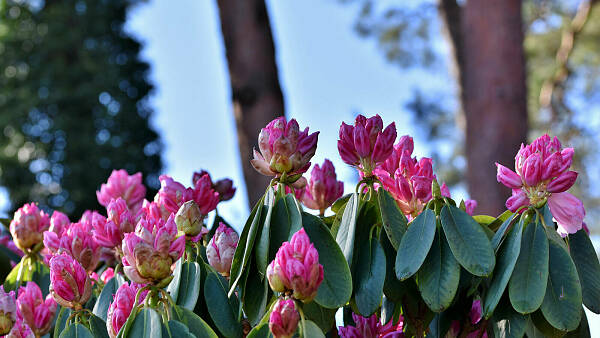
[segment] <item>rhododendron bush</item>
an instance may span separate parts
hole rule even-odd
[[[251,163],[257,171],[273,178],[243,226],[239,223],[240,234],[218,213],[218,206],[233,197],[235,189],[230,179],[215,180],[205,171],[194,173],[189,187],[166,175],[160,176],[161,188],[149,201],[140,175],[116,169],[95,194],[105,210],[87,211],[77,220],[59,212],[40,209],[34,202],[23,206],[5,223],[10,233],[0,239],[0,260],[14,266],[0,289],[0,334],[12,337],[262,337],[489,337],[590,336],[584,308],[600,314],[600,265],[583,220],[586,213],[582,202],[568,191],[576,181],[578,173],[569,169],[575,152],[547,134],[516,150],[515,164],[497,163],[497,181],[513,190],[506,203],[507,211],[499,215],[478,215],[476,200],[455,201],[446,185],[436,178],[432,159],[415,157],[412,137],[397,136],[394,122],[386,126],[378,115],[369,118],[359,115],[353,124],[340,124],[338,148],[342,161],[356,169],[360,181],[345,194],[331,161],[310,166],[317,149],[318,132],[303,131],[295,120],[275,119],[261,130]]]

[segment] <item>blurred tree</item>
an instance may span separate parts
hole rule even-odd
[[[592,187],[600,181],[598,162],[600,153],[598,149],[600,120],[597,106],[600,83],[600,11],[597,0],[549,0],[495,1],[419,0],[398,4],[383,3],[370,0],[344,0],[360,2],[360,12],[356,25],[357,32],[362,36],[375,39],[389,61],[402,67],[418,67],[438,74],[446,69],[445,49],[441,43],[440,33],[445,33],[454,66],[453,72],[457,79],[456,93],[424,93],[417,89],[413,98],[407,105],[432,139],[454,140],[454,147],[448,154],[465,154],[469,167],[466,180],[472,196],[482,202],[481,195],[494,195],[492,188],[475,182],[474,174],[485,174],[484,183],[495,184],[493,161],[513,164],[519,140],[524,137],[525,127],[529,124],[528,134],[532,137],[548,132],[559,137],[564,143],[577,148],[574,167],[581,172],[578,188],[588,211],[596,214],[600,212],[600,194]],[[458,183],[466,179],[459,174],[466,162],[459,157],[438,167],[441,178],[451,183]],[[459,109],[452,108],[453,95],[460,100]],[[491,208],[503,207],[503,199],[498,199]],[[527,83],[526,111],[523,105],[524,90]],[[522,59],[523,50],[527,65],[523,75]],[[493,211],[486,206],[477,211]],[[442,160],[453,158],[447,154]],[[441,157],[436,151],[433,157]]]
[[[123,168],[132,173],[140,170],[144,175],[146,184],[152,189],[158,188],[158,175],[161,168],[160,153],[162,146],[157,133],[148,125],[152,112],[146,100],[152,86],[147,80],[149,65],[139,59],[140,44],[124,31],[127,9],[138,1],[55,0],[35,1],[0,0],[0,184],[8,190],[13,210],[28,201],[38,201],[42,206],[65,211],[77,218],[84,210],[99,207],[95,194],[101,183],[105,181],[113,168]]]
[[[284,102],[279,82],[273,40],[267,11],[264,0],[217,0],[228,65],[234,114],[236,122],[240,155],[249,203],[251,207],[258,201],[264,192],[264,187],[268,185],[270,179],[255,171],[249,161],[253,157],[252,148],[258,149],[257,138],[261,128],[277,117],[284,115]]]

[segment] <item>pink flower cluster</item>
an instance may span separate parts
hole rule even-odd
[[[220,200],[219,195],[212,187],[212,183],[209,175],[206,174],[195,181],[194,188],[187,188],[182,184],[174,180],[169,175],[161,175],[159,179],[161,183],[161,187],[154,199],[155,203],[160,207],[163,219],[167,219],[171,213],[175,214],[185,202],[192,200],[199,206],[201,213],[205,216],[211,211],[215,209]]]
[[[88,274],[79,262],[66,253],[53,256],[50,260],[50,293],[56,302],[62,306],[74,309],[81,309],[90,298],[92,291],[92,283]]]
[[[323,280],[323,268],[319,261],[319,256],[317,251],[303,228],[294,234],[289,242],[284,242],[278,250],[275,259],[271,262],[267,268],[267,277],[272,290],[278,292],[291,292],[294,299],[300,300],[306,303],[311,301],[316,296],[318,288]]]
[[[355,326],[349,325],[338,328],[338,333],[341,338],[404,338],[403,327],[403,319],[401,316],[395,325],[391,319],[386,325],[381,324],[376,314],[366,318],[353,313],[352,317],[355,323]]]
[[[298,326],[299,316],[294,300],[287,298],[289,299],[279,299],[273,308],[269,318],[269,327],[271,332],[275,338],[289,338],[293,336]]]
[[[6,335],[11,331],[13,324],[17,319],[17,312],[15,300],[15,292],[11,291],[8,293],[5,292],[3,286],[0,286],[0,335]]]
[[[234,254],[239,240],[238,234],[232,229],[221,222],[214,235],[211,239],[206,249],[206,255],[209,263],[215,270],[223,275],[223,276],[228,277],[230,272]]]
[[[227,201],[233,198],[233,197],[237,189],[233,186],[233,182],[230,178],[225,178],[214,182],[210,180],[212,188],[219,194],[219,201]],[[201,172],[194,172],[192,179],[192,183],[195,187],[197,181],[203,177],[203,176],[208,175],[209,179],[211,178],[209,173],[204,170],[199,171]]]
[[[30,330],[38,337],[44,335],[50,331],[57,308],[57,304],[49,294],[45,299],[38,285],[33,282],[28,282],[25,287],[20,287],[16,303],[18,311],[17,314],[18,319],[17,322],[21,321],[21,325],[15,325],[20,332],[27,334]],[[29,330],[23,326],[28,326]]]
[[[121,328],[125,323],[135,305],[140,305],[145,299],[148,291],[143,291],[140,296],[137,304],[135,304],[136,293],[143,287],[143,285],[132,283],[130,284],[126,283],[121,285],[117,291],[113,296],[113,300],[109,306],[106,323],[108,333],[111,338],[115,338]]]
[[[13,219],[10,224],[9,228],[15,244],[20,249],[25,252],[30,251],[38,244],[43,241],[43,235],[44,231],[48,230],[50,226],[50,217],[43,211],[39,209],[35,203],[30,203],[24,205],[15,212]]]
[[[129,209],[136,211],[141,207],[142,202],[146,194],[146,189],[142,182],[142,175],[140,172],[130,176],[125,170],[121,169],[122,170],[113,170],[106,184],[102,184],[100,190],[96,192],[97,198],[99,203],[107,208],[111,200],[121,198],[126,202]]]
[[[528,145],[522,145],[515,158],[515,172],[497,162],[497,181],[512,189],[512,196],[506,201],[506,205],[509,210],[515,212],[525,206],[541,207],[547,202],[553,216],[558,225],[558,233],[563,237],[570,233],[574,233],[581,229],[585,212],[582,202],[574,196],[566,192],[575,183],[578,173],[569,169],[571,165],[574,152],[573,148],[563,148],[560,142],[556,137],[552,138],[546,134],[538,138]]]
[[[343,182],[337,180],[335,169],[331,161],[326,158],[322,166],[317,165],[313,166],[311,173],[311,179],[303,190],[300,190],[300,199],[305,206],[311,209],[319,210],[322,215],[325,210],[333,204],[336,200],[342,196],[344,188]]]
[[[288,122],[283,116],[270,122],[265,128],[261,129],[258,139],[260,152],[254,150],[254,158],[251,163],[255,169],[263,175],[280,177],[283,173],[287,175],[290,183],[294,182],[299,178],[301,174],[307,171],[310,166],[310,159],[315,155],[319,131],[308,135],[308,128],[301,132],[298,124],[294,118]]]

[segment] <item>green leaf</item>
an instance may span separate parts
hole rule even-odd
[[[540,222],[536,222],[528,224],[523,233],[520,252],[509,283],[509,294],[511,303],[517,312],[525,314],[534,312],[541,305],[545,295],[548,278],[549,244],[543,226]]]
[[[271,219],[273,208],[275,201],[275,194],[273,193],[273,189],[269,189],[264,198],[264,205],[259,225],[258,239],[256,244],[255,257],[259,275],[263,279],[265,275],[269,257],[269,251],[271,232]]]
[[[589,325],[587,317],[585,311],[582,306],[581,310],[582,316],[582,318],[578,327],[576,330],[568,332],[565,336],[567,338],[589,338],[591,337]]]
[[[111,278],[104,286],[93,309],[93,314],[99,317],[103,320],[106,321],[109,306],[113,299],[113,296],[116,292],[120,286],[120,284],[117,278]]]
[[[441,223],[449,245],[456,260],[468,271],[474,275],[479,276],[488,276],[492,273],[495,263],[495,255],[489,240],[485,232],[477,222],[469,215],[464,211],[451,205],[447,205],[442,208],[441,215]]]
[[[181,276],[181,271],[182,267],[183,257],[179,259],[178,259],[175,265],[175,269],[173,271],[173,275],[174,277],[167,287],[166,290],[170,295],[172,299],[176,301],[178,297],[179,292],[179,288]]]
[[[193,310],[197,302],[200,291],[200,285],[202,274],[199,263],[193,262],[186,262],[181,265],[181,273],[179,285],[179,289],[176,304],[189,310]]]
[[[380,236],[380,241],[386,257],[386,273],[383,290],[385,297],[394,302],[400,303],[402,296],[406,290],[404,283],[398,280],[395,273],[394,268],[395,261],[396,257],[396,252],[392,246],[388,237],[389,236]]]
[[[275,226],[270,228],[271,235],[269,255],[269,261],[273,260],[277,251],[283,242],[288,241],[294,233],[298,231],[302,226],[302,217],[299,209],[298,208],[293,194],[288,194],[283,198],[277,200],[274,205],[271,217],[271,221]]]
[[[377,193],[384,229],[394,249],[397,250],[403,236],[407,229],[407,220],[404,214],[402,213],[393,197],[385,189],[379,189]]]
[[[302,333],[302,337],[309,338],[325,338],[325,336],[319,327],[313,322],[309,320],[305,320],[304,327],[306,331]],[[299,326],[302,326],[299,322]]]
[[[58,315],[56,319],[53,334],[54,337],[60,337],[60,335],[65,329],[66,323],[68,319],[71,314],[71,310],[68,308],[60,307],[59,305],[59,310]]]
[[[21,260],[12,270],[8,275],[4,283],[4,288],[6,291],[13,290],[17,290],[19,286],[23,286],[29,281],[34,281],[41,288],[44,298],[48,293],[50,282],[49,273],[49,269],[40,259],[27,256],[23,256]]]
[[[177,320],[187,326],[190,332],[197,338],[218,338],[217,334],[211,328],[203,319],[191,311],[185,308],[180,307],[176,307],[174,313]]]
[[[359,195],[355,193],[351,195],[351,196],[346,205],[338,231],[335,239],[342,251],[345,258],[350,266],[352,263],[354,246],[356,231],[356,222],[358,214],[360,208],[359,204]]]
[[[14,262],[16,263],[20,261],[21,260],[21,256],[17,255],[16,253],[9,249],[5,246],[4,245],[0,245],[0,253],[1,253],[6,256],[9,260]]]
[[[583,301],[586,307],[596,314],[600,314],[600,264],[593,245],[588,235],[581,229],[577,233],[569,235],[570,253],[577,269],[581,285]]]
[[[94,336],[90,331],[90,330],[83,325],[81,324],[73,324],[69,326],[60,334],[59,338],[94,338]],[[159,336],[157,337],[160,337],[160,333]]]
[[[520,338],[524,336],[527,324],[527,317],[514,311],[508,303],[507,306],[503,306],[499,307],[492,317],[491,326],[495,337],[512,338]]]
[[[505,241],[498,252],[497,262],[492,280],[486,294],[483,307],[484,317],[486,318],[490,318],[503,294],[509,281],[520,253],[523,228],[522,222],[517,222],[510,230]]]
[[[148,308],[142,308],[139,313],[137,313],[133,322],[127,333],[126,337],[149,337],[158,338],[162,337],[162,322],[161,317],[154,309]]]
[[[338,308],[346,304],[350,299],[352,292],[352,279],[349,267],[343,254],[323,222],[316,216],[303,212],[302,215],[302,223],[306,232],[319,254],[319,263],[323,266],[324,274],[324,279],[318,290],[315,300],[318,304],[326,308]]]
[[[232,293],[238,283],[244,269],[248,261],[254,245],[254,241],[257,234],[263,206],[263,199],[261,198],[253,209],[245,225],[237,245],[232,262],[230,277],[230,293]]]
[[[210,316],[220,332],[227,337],[243,337],[241,326],[237,319],[237,309],[232,308],[227,296],[226,287],[218,276],[214,272],[210,272],[206,278],[204,288],[204,294]]]
[[[548,282],[544,299],[541,308],[542,313],[548,322],[557,329],[564,331],[568,331],[575,330],[579,325],[581,318],[582,293],[575,265],[571,259],[568,252],[559,245],[553,241],[549,241],[549,271]]]
[[[416,273],[423,263],[429,251],[435,237],[436,223],[436,218],[434,212],[429,209],[425,209],[411,222],[399,245],[395,262],[395,269],[396,275],[399,280],[404,280],[410,277]]]
[[[533,325],[537,330],[536,335],[541,334],[542,337],[548,337],[559,338],[564,336],[566,332],[559,330],[551,325],[544,317],[540,309],[531,314],[530,317],[531,320],[534,325]]]
[[[191,333],[186,325],[178,321],[172,320],[168,321],[168,325],[171,337],[176,338],[195,338],[196,336]]]
[[[99,338],[109,338],[109,335],[107,331],[107,326],[105,321],[99,317],[95,315],[91,315],[89,318],[90,330],[94,337]]]
[[[380,306],[383,294],[383,288],[386,270],[386,261],[384,252],[377,238],[373,237],[370,241],[366,239],[360,242],[359,253],[356,269],[355,289],[354,299],[359,313],[364,317],[368,317],[376,311]]]
[[[337,214],[340,209],[346,204],[353,194],[351,193],[350,193],[341,197],[335,201],[331,207],[331,210],[335,213]]]
[[[248,335],[247,338],[272,338],[273,336],[270,331],[268,324],[269,323],[262,323],[251,330]]]
[[[327,332],[334,326],[335,322],[335,314],[338,309],[329,309],[322,307],[314,301],[303,305],[303,311],[307,319],[313,321],[323,332]]]
[[[440,312],[449,307],[453,300],[458,288],[460,276],[460,266],[454,257],[441,230],[437,232],[430,250],[421,268],[417,273],[417,283],[423,299],[429,308],[435,312]]]
[[[492,246],[495,252],[497,253],[501,245],[504,240],[508,230],[510,229],[510,225],[512,224],[515,219],[515,217],[509,217],[502,223],[492,238],[491,243]]]
[[[7,230],[9,230],[11,219],[7,218],[0,218],[0,224],[1,224],[5,227],[6,227]]]
[[[251,265],[249,269],[248,280],[244,283],[245,287],[243,295],[244,299],[243,304],[243,308],[246,315],[252,326],[254,326],[260,321],[264,314],[268,299],[269,291],[268,280],[264,277],[261,281],[255,266]]]

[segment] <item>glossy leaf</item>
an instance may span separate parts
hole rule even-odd
[[[346,260],[350,266],[352,262],[356,230],[356,225],[359,209],[359,195],[355,193],[352,194],[345,207],[341,222],[335,239],[341,249]]]
[[[227,296],[226,287],[218,276],[213,271],[206,276],[204,290],[204,294],[209,314],[219,330],[225,337],[241,337],[242,335],[241,325],[237,320],[237,309],[232,308]]]
[[[266,278],[260,279],[256,268],[253,264],[249,270],[248,278],[245,283],[245,289],[243,294],[244,298],[243,305],[244,311],[252,326],[255,326],[261,319],[265,313],[265,309],[267,304],[270,289],[268,285],[268,281]]]
[[[109,306],[113,299],[114,295],[120,286],[120,284],[117,278],[111,278],[104,286],[94,306],[93,310],[93,314],[99,317],[103,320],[106,321]]]
[[[271,333],[269,328],[268,323],[264,323],[255,327],[251,330],[246,338],[270,338],[274,336]]]
[[[570,249],[570,254],[576,266],[581,284],[583,302],[588,309],[597,314],[600,314],[600,264],[594,247],[589,237],[584,230],[579,230],[577,233],[569,235]]]
[[[273,260],[277,251],[283,242],[288,241],[294,233],[298,231],[302,226],[302,218],[301,213],[296,204],[293,194],[287,194],[284,198],[278,199],[275,203],[271,216],[271,222],[275,225],[270,228],[271,235],[269,255],[269,262]]]
[[[315,300],[318,304],[326,308],[338,308],[346,304],[350,299],[352,292],[352,278],[348,264],[342,252],[325,225],[319,218],[303,211],[302,216],[302,223],[306,232],[319,254],[319,263],[323,266],[324,274],[324,279],[318,290]]]
[[[99,338],[109,338],[109,335],[107,331],[107,326],[105,321],[99,317],[95,315],[91,315],[89,318],[90,330],[94,337]]]
[[[440,229],[436,234],[430,250],[423,264],[417,273],[417,283],[423,299],[429,308],[435,312],[440,312],[450,306],[456,293],[459,284],[460,274],[460,266],[454,257]]]
[[[65,329],[66,324],[68,319],[71,314],[71,310],[68,308],[63,307],[59,306],[58,310],[58,314],[55,321],[55,324],[53,332],[54,333],[54,337],[60,337],[60,335]]]
[[[308,337],[313,338],[325,338],[325,336],[319,327],[313,322],[309,320],[305,320],[304,326],[305,332],[302,332],[302,336],[308,338]],[[299,326],[301,326],[300,322],[299,321]]]
[[[509,283],[509,294],[511,303],[517,312],[525,314],[534,312],[541,305],[545,295],[548,278],[549,244],[541,222],[529,223],[523,233],[520,252]]]
[[[359,313],[364,317],[368,317],[378,309],[381,303],[386,270],[386,261],[384,252],[377,238],[373,237],[370,241],[366,239],[361,241],[356,269],[355,288],[354,299]]]
[[[314,301],[303,305],[303,311],[307,319],[312,321],[325,333],[335,326],[335,319],[336,309],[328,309],[323,307],[319,305]]]
[[[257,234],[263,206],[263,198],[254,207],[245,225],[241,235],[233,258],[230,276],[230,287],[229,294],[233,293],[235,287],[238,283],[244,269],[250,258],[250,255],[254,246],[254,241]]]
[[[161,316],[154,310],[150,308],[142,308],[137,314],[132,324],[127,333],[126,337],[149,337],[158,338],[162,337],[162,323]]]
[[[183,257],[176,261],[175,268],[173,271],[173,279],[169,284],[166,289],[166,290],[170,295],[172,299],[176,301],[178,297],[179,291],[179,286],[180,282]],[[189,246],[188,242],[186,245]]]
[[[176,307],[174,314],[179,322],[183,323],[195,337],[200,338],[217,338],[218,336],[208,324],[200,317],[191,311],[181,307]]]
[[[520,338],[524,336],[527,325],[527,317],[517,312],[508,304],[508,306],[499,307],[493,316],[490,325],[494,333],[494,337],[513,338]]]
[[[269,189],[264,198],[264,205],[259,225],[255,253],[256,263],[258,268],[258,272],[261,279],[264,277],[269,260],[269,250],[271,235],[271,219],[273,208],[275,201],[275,196],[273,189]]]
[[[69,326],[60,334],[60,338],[94,338],[94,335],[90,331],[88,328],[81,324],[73,324]]]
[[[410,224],[399,245],[395,262],[395,270],[397,278],[401,280],[405,280],[416,273],[423,263],[429,251],[435,236],[436,224],[436,218],[433,211],[429,209],[424,209]]]
[[[441,223],[449,245],[456,260],[468,271],[474,275],[479,276],[488,276],[492,273],[495,263],[495,259],[494,252],[485,231],[481,227],[473,218],[464,211],[451,205],[447,205],[442,208],[441,215]]]
[[[484,318],[489,318],[494,311],[504,292],[509,281],[520,253],[523,228],[522,222],[517,222],[510,230],[505,241],[500,248],[498,252],[497,262],[491,283],[487,291],[483,305]]]
[[[397,250],[403,236],[407,229],[407,220],[404,214],[402,213],[393,197],[385,189],[379,189],[377,193],[379,205],[385,231],[394,249]]]
[[[381,245],[384,251],[386,258],[386,273],[383,290],[385,297],[394,302],[401,302],[401,298],[406,290],[404,283],[398,280],[395,273],[394,266],[396,258],[396,252],[392,246],[389,240],[388,236],[380,236]]]
[[[168,323],[169,331],[171,337],[174,338],[195,338],[196,336],[191,333],[187,327],[187,326],[180,322],[172,320],[171,319]]]
[[[186,262],[181,265],[181,273],[179,285],[179,289],[176,304],[189,310],[193,310],[199,297],[202,276],[202,272],[198,263],[194,262]]]

